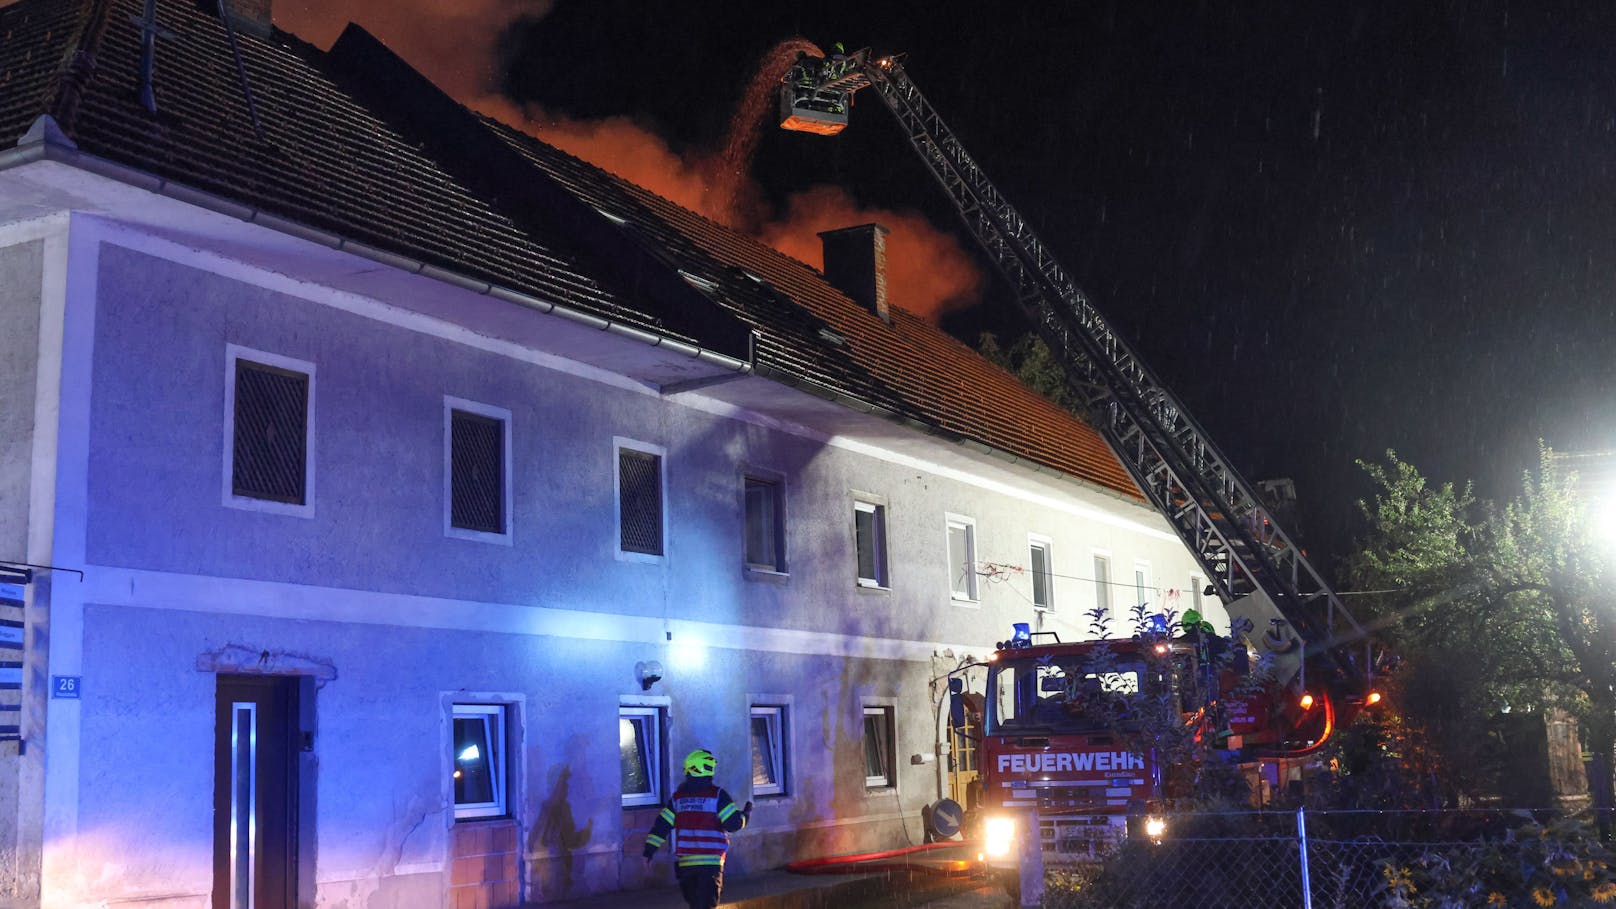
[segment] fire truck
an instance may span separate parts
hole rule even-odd
[[[1210,438],[1070,278],[1051,252],[992,183],[908,75],[901,59],[863,49],[850,54],[801,55],[780,80],[780,122],[783,128],[833,137],[848,126],[856,93],[869,87],[898,122],[912,146],[1054,355],[1082,408],[1145,495],[1198,560],[1232,621],[1226,640],[1200,627],[1159,627],[1125,640],[1073,642],[1036,641],[1023,625],[996,649],[982,698],[983,725],[975,755],[989,850],[1003,852],[1030,818],[1036,818],[1042,856],[1059,861],[1092,854],[1133,827],[1146,834],[1161,833],[1151,814],[1183,785],[1187,769],[1162,759],[1114,705],[1140,692],[1171,706],[1183,735],[1213,737],[1209,746],[1244,764],[1307,758],[1354,712],[1379,700],[1371,688],[1380,659],[1367,633]]]
[[[1160,838],[1167,830],[1164,816],[1174,799],[1192,795],[1199,763],[1209,760],[1226,761],[1238,773],[1256,776],[1264,762],[1301,761],[1327,743],[1337,723],[1379,699],[1374,691],[1343,701],[1344,713],[1337,713],[1337,699],[1274,684],[1269,666],[1238,636],[1220,636],[1192,610],[1170,629],[1167,614],[1129,638],[1063,642],[1018,622],[1010,639],[999,642],[988,666],[980,733],[968,744],[980,776],[966,804],[985,820],[981,832],[985,855],[1007,865],[1017,833],[1016,818],[1037,817],[1039,847],[1045,864],[1096,860],[1127,835]]]

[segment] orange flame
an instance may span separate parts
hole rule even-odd
[[[536,18],[549,11],[552,0],[467,0],[453,5],[427,0],[350,0],[334,3],[278,4],[276,25],[320,46],[329,46],[348,20],[358,22],[462,104],[506,123],[720,223],[751,232],[763,242],[806,263],[823,267],[818,232],[876,221],[887,228],[887,282],[891,304],[930,319],[977,302],[983,277],[958,241],[915,212],[864,207],[839,186],[817,186],[789,197],[783,213],[770,215],[762,206],[763,193],[744,171],[752,144],[737,132],[726,138],[725,148],[711,155],[680,154],[654,132],[626,117],[579,122],[518,104],[493,92],[494,44],[505,25],[521,17]],[[796,39],[780,46],[791,50],[813,47]],[[750,130],[766,128],[762,123],[752,123]]]

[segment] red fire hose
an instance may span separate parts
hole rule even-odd
[[[911,870],[942,874],[955,874],[968,869],[969,863],[962,861],[945,862],[939,866],[898,861],[883,861],[933,850],[951,848],[969,848],[962,842],[938,842],[890,850],[866,853],[832,856],[796,861],[783,866],[787,872],[802,874],[843,874],[870,871]]]

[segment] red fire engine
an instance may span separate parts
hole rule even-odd
[[[1150,813],[1183,786],[1189,768],[1152,750],[1143,718],[1118,711],[1118,703],[1153,701],[1187,735],[1239,762],[1301,758],[1318,749],[1351,712],[1379,699],[1370,688],[1378,661],[1366,632],[1180,402],[1104,318],[1009,202],[1000,194],[908,75],[899,57],[873,55],[868,49],[824,58],[802,55],[781,79],[781,126],[831,136],[846,128],[855,92],[872,87],[950,201],[1064,371],[1069,387],[1143,493],[1194,554],[1231,619],[1230,638],[1220,638],[1194,621],[1187,635],[1156,626],[1127,641],[1034,642],[1025,625],[996,649],[983,698],[977,786],[990,846],[1006,846],[1015,826],[1008,813],[1038,817],[1043,853],[1054,859],[1089,854],[1128,830],[1130,816],[1145,834],[1161,833]]]

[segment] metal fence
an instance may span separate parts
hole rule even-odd
[[[1155,842],[1140,836],[1122,844],[1099,864],[1051,868],[1046,879],[1044,909],[1413,909],[1593,907],[1616,909],[1616,881],[1611,854],[1600,842],[1587,818],[1546,811],[1472,810],[1438,811],[1296,811],[1280,812],[1200,813],[1169,816],[1166,835]]]

